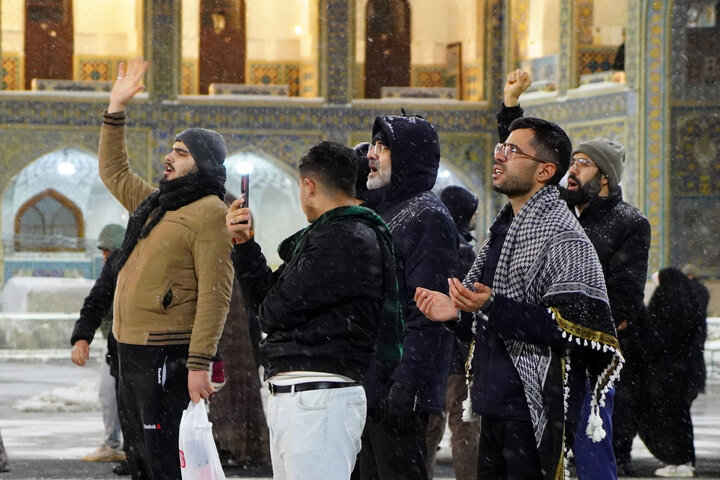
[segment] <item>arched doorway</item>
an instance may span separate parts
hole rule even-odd
[[[369,0],[366,9],[365,98],[380,98],[382,86],[409,86],[411,72],[410,41],[411,11],[407,0]]]
[[[82,251],[84,247],[84,221],[80,209],[68,198],[53,189],[48,189],[31,198],[21,206],[15,218],[15,251]]]

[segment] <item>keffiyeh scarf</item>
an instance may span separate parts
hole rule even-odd
[[[546,346],[505,339],[506,349],[522,381],[543,469],[547,478],[565,478],[569,476],[564,453],[564,431],[553,426],[564,425],[569,393],[567,378],[573,351],[583,347],[590,351],[587,369],[592,387],[591,414],[587,432],[588,436],[598,442],[605,434],[598,412],[606,393],[617,377],[623,362],[610,312],[603,273],[593,246],[559,195],[556,186],[545,186],[525,204],[512,221],[503,244],[493,283],[493,291],[519,302],[547,306],[569,346],[563,352]],[[469,288],[480,279],[490,242],[486,240],[463,283]],[[475,313],[473,321],[473,331],[477,331],[477,321],[486,321],[482,313]],[[467,419],[471,411],[470,393],[464,407]]]

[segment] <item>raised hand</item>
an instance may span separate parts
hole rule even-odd
[[[125,107],[136,94],[144,89],[143,78],[149,67],[149,62],[144,61],[142,57],[137,57],[131,60],[126,64],[121,62],[118,67],[118,76],[110,95],[110,103],[108,109],[108,113],[124,111]]]
[[[508,74],[505,86],[504,87],[504,104],[508,107],[513,107],[519,105],[519,96],[531,86],[532,80],[530,73],[520,69],[516,69]]]
[[[457,309],[454,305],[452,300],[449,296],[437,291],[433,291],[422,287],[418,287],[415,293],[414,300],[419,310],[429,319],[433,321],[447,321],[457,319]]]

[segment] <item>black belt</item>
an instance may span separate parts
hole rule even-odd
[[[356,382],[337,382],[320,381],[316,382],[308,382],[291,385],[275,385],[271,383],[268,383],[269,390],[271,395],[282,393],[300,392],[305,391],[324,389],[345,388],[349,387],[360,386],[360,383]]]

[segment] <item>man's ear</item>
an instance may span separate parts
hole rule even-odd
[[[555,174],[557,170],[557,166],[552,163],[547,162],[541,164],[536,172],[536,177],[538,181],[542,183],[547,184],[550,180]]]
[[[609,181],[607,176],[603,174],[601,174],[601,188],[607,186],[609,189]]]
[[[308,177],[304,177],[302,180],[308,194],[308,195],[313,196],[316,192],[317,187],[316,183],[312,179]]]

